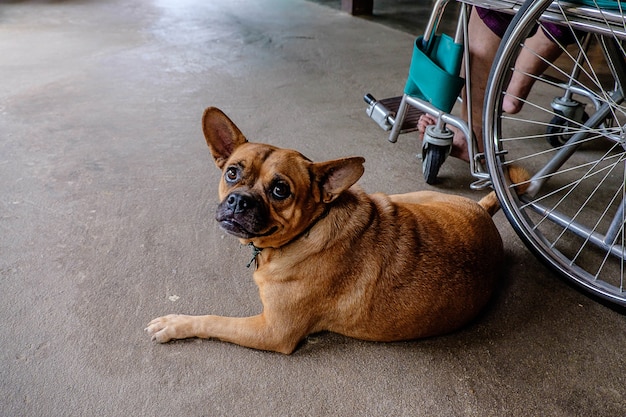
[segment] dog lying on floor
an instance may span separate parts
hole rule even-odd
[[[203,117],[203,132],[216,164],[222,170],[216,219],[225,231],[255,248],[256,269],[254,279],[259,288],[264,311],[253,317],[234,318],[211,315],[203,316],[169,315],[152,320],[145,330],[158,342],[194,337],[215,338],[248,347],[291,354],[308,334],[329,331],[368,341],[399,341],[439,335],[456,330],[473,319],[487,303],[497,283],[503,252],[501,237],[490,216],[500,208],[494,192],[477,203],[467,198],[428,191],[397,195],[367,194],[355,184],[364,172],[364,158],[354,157],[314,163],[296,151],[248,141],[231,120],[217,108],[206,108]],[[524,174],[511,171],[510,176]]]

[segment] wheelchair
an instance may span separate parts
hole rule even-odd
[[[437,122],[427,127],[422,140],[422,170],[427,184],[434,184],[453,143],[449,125],[461,131],[467,140],[470,172],[475,179],[471,189],[491,187],[496,191],[506,217],[527,247],[554,271],[591,295],[620,308],[626,307],[626,107],[624,100],[626,81],[626,3],[622,0],[528,0],[523,3],[516,0],[464,0],[453,3],[459,7],[457,30],[453,37],[437,33],[438,24],[449,0],[437,0],[424,34],[416,40],[407,82],[402,96],[377,100],[370,94],[366,95],[367,113],[383,130],[390,131],[389,140],[394,143],[401,134],[417,130],[417,122],[421,114],[427,113]],[[468,17],[472,5],[515,15],[501,42],[491,69],[484,99],[482,148],[472,132],[469,64],[461,58],[468,55]],[[515,97],[525,103],[520,113],[508,114],[501,109],[510,77],[517,71],[516,62],[521,52],[536,54],[525,42],[526,37],[550,21],[570,33],[574,43],[566,46],[553,39],[563,51],[559,59],[549,63],[549,69],[541,75],[524,74],[537,79],[528,97]],[[523,184],[513,184],[506,173],[512,163],[529,171],[530,179]],[[463,86],[466,90],[464,103],[469,120],[464,120],[450,113]],[[522,185],[526,191],[519,196],[517,190]]]

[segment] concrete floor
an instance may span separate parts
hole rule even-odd
[[[0,310],[5,323],[1,332],[0,416],[352,416],[617,416],[626,414],[626,318],[582,295],[546,270],[523,246],[500,212],[495,218],[506,246],[508,269],[501,292],[478,322],[452,335],[420,341],[388,344],[367,343],[328,333],[312,336],[291,356],[256,351],[216,341],[186,340],[163,345],[153,344],[142,330],[151,318],[168,313],[247,315],[259,312],[260,302],[248,268],[249,250],[221,232],[213,218],[218,175],[202,137],[199,120],[205,105],[221,106],[250,138],[298,149],[315,160],[362,154],[368,161],[360,184],[370,191],[401,192],[429,188],[422,180],[416,139],[407,137],[392,145],[364,113],[363,92],[385,97],[400,94],[410,59],[412,35],[379,24],[376,19],[357,19],[332,8],[300,0],[200,0],[92,1],[3,1],[0,8]],[[443,166],[438,189],[478,198],[483,194],[468,190],[471,180],[465,163],[451,159]]]

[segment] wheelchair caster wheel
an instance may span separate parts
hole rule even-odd
[[[449,146],[442,146],[429,144],[423,149],[422,156],[423,154],[422,170],[426,183],[432,185],[436,183],[438,173],[446,158],[449,153]]]
[[[453,133],[449,130],[437,128],[435,125],[431,125],[426,128],[423,140],[422,153],[422,171],[427,184],[432,185],[436,183],[437,176],[440,168],[449,154],[451,149],[453,138]]]
[[[546,129],[546,139],[550,145],[556,148],[565,144],[574,132],[571,130],[578,130],[579,126],[579,123],[574,122],[563,117],[563,113],[558,110],[554,112],[558,115],[552,118],[549,125]],[[585,112],[583,112],[580,124],[584,124],[589,119],[589,115]]]

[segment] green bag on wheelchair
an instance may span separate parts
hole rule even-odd
[[[428,50],[423,49],[421,36],[416,39],[408,77],[404,93],[413,96],[428,102],[444,112],[450,112],[455,103],[459,93],[464,84],[464,79],[458,76],[461,64],[463,49],[463,44],[456,44],[450,36],[443,34],[434,37],[429,44]]]

